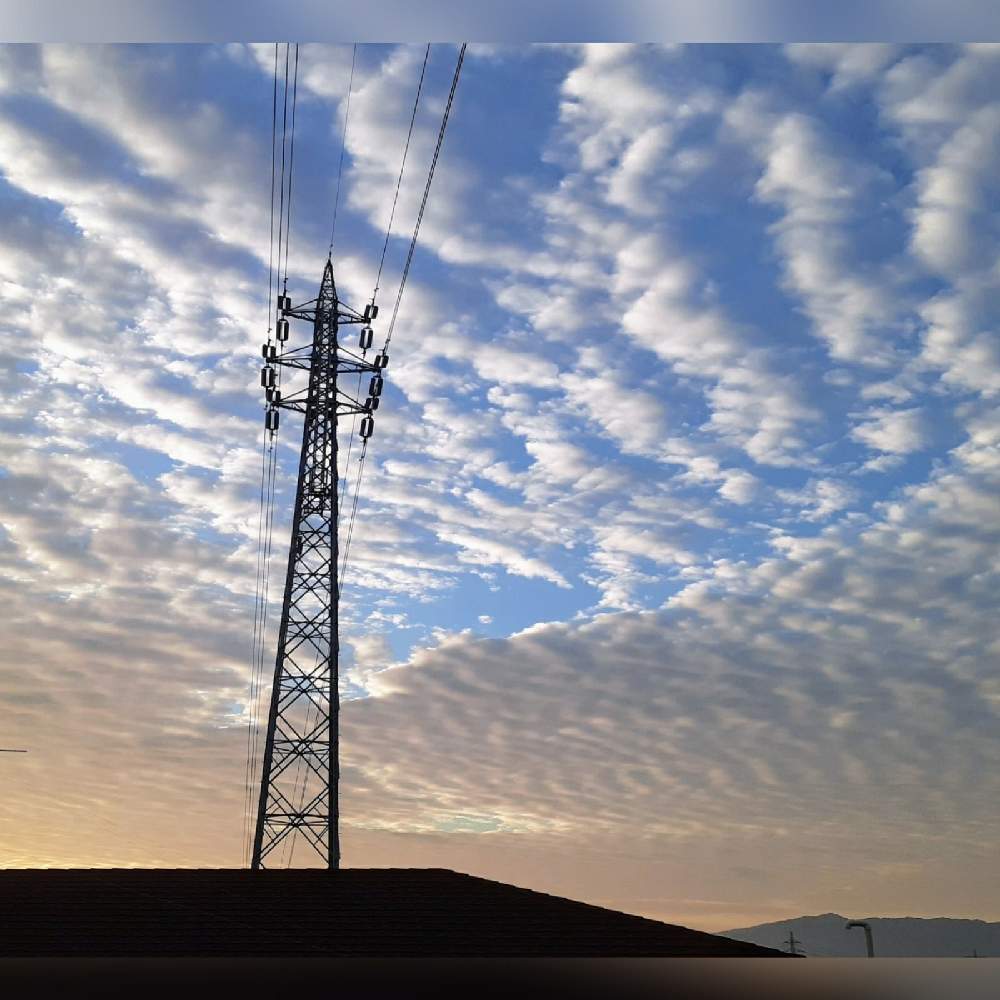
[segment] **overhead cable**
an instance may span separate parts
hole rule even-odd
[[[332,257],[332,252],[337,219],[344,157],[352,91],[357,49],[357,43],[355,43],[352,52],[352,60],[345,104],[345,113],[337,180],[333,217],[328,255]]]
[[[384,351],[387,349],[393,333],[403,293],[408,276],[423,216],[443,141],[463,62],[467,43],[463,43],[460,50],[447,102],[440,127],[436,144],[408,252],[385,342]]]

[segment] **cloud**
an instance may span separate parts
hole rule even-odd
[[[899,410],[875,408],[865,413],[863,421],[853,428],[851,436],[871,448],[893,454],[905,454],[921,450],[928,443],[928,432],[923,412],[919,407]]]
[[[1000,385],[1000,356],[989,330],[995,323],[998,279],[996,248],[1000,215],[996,209],[998,191],[995,166],[1000,145],[1000,103],[996,98],[996,84],[1000,77],[1000,57],[994,46],[962,48],[951,61],[943,62],[927,53],[910,55],[887,72],[880,94],[885,117],[898,130],[915,164],[915,203],[911,213],[910,245],[914,255],[926,269],[950,284],[924,300],[918,309],[923,328],[922,362],[941,373],[944,383],[950,387],[994,394]]]
[[[745,504],[751,501],[757,492],[758,480],[751,474],[741,470],[728,473],[718,491],[723,498],[737,504]]]
[[[821,521],[847,508],[858,499],[858,492],[846,483],[828,479],[820,479],[808,481],[801,490],[778,490],[780,498],[798,506],[798,518],[805,521]]]
[[[900,908],[994,911],[980,873],[989,860],[997,703],[994,621],[997,459],[994,220],[995,54],[976,47],[776,49],[567,46],[469,54],[394,341],[391,367],[365,471],[343,600],[345,842],[352,864],[447,864],[588,899],[655,899],[643,911],[672,920],[720,900],[719,926],[752,923],[763,905],[864,911],[871,898],[842,884],[843,857],[873,878],[902,849],[935,874],[903,881]],[[0,288],[11,355],[1,366],[0,568],[10,636],[0,686],[7,732],[36,741],[0,804],[12,864],[234,864],[239,853],[260,461],[257,357],[265,328],[270,48],[74,48],[3,51],[0,115]],[[338,229],[337,285],[352,303],[371,293],[423,47],[359,47]],[[325,248],[352,49],[302,47],[290,284],[307,299]],[[455,51],[435,45],[383,282],[388,304],[422,189]],[[295,420],[279,436],[272,582],[280,579],[297,455]],[[359,451],[345,420],[341,468],[350,504]],[[943,828],[955,860],[934,861]]]
[[[797,110],[783,111],[775,99],[748,88],[725,113],[725,125],[736,139],[751,146],[763,167],[755,186],[755,196],[781,213],[770,229],[782,258],[787,289],[801,299],[815,329],[835,359],[885,366],[894,362],[894,332],[901,320],[901,289],[890,259],[857,266],[862,244],[857,230],[875,211],[884,213],[883,200],[889,189],[890,175],[879,165],[842,151],[842,138],[829,135],[824,125],[813,115]]]
[[[904,829],[911,858],[928,856],[945,828],[953,851],[972,859],[988,848],[981,825],[989,811],[980,785],[997,751],[988,651],[998,641],[990,616],[982,617],[990,601],[992,528],[941,535],[946,525],[975,525],[992,483],[955,469],[920,489],[855,539],[846,533],[779,542],[777,557],[733,576],[688,586],[663,611],[606,615],[581,624],[548,624],[503,641],[458,636],[393,670],[381,697],[351,706],[345,724],[357,789],[347,793],[366,803],[365,828],[433,831],[458,811],[495,816],[510,836],[608,848],[627,827],[632,851],[648,858],[703,857],[713,844],[740,844],[736,854],[748,856],[776,838],[793,869],[853,846],[862,869],[888,858]],[[929,911],[938,903],[921,875],[911,887]],[[791,908],[809,905],[791,874],[778,891],[792,893]],[[853,899],[852,892],[829,884],[824,899]],[[389,751],[377,739],[387,730],[398,737]],[[854,825],[864,817],[867,837],[857,843]]]
[[[831,74],[829,89],[834,92],[878,79],[885,71],[887,66],[898,57],[900,50],[896,45],[872,42],[856,43],[825,43],[796,43],[785,46],[785,51],[789,59],[800,65],[815,67]]]

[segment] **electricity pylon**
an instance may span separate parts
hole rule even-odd
[[[378,313],[373,304],[360,313],[339,301],[332,264],[328,258],[317,298],[294,308],[286,292],[278,297],[277,344],[265,344],[261,382],[267,397],[266,427],[272,434],[277,430],[279,410],[291,410],[305,415],[293,516],[251,865],[254,870],[264,868],[266,859],[280,846],[301,837],[320,855],[328,869],[340,867],[338,791],[339,759],[338,511],[339,507],[337,426],[339,416],[361,414],[361,438],[370,436],[382,386],[381,372],[388,360],[384,350],[371,362],[364,360],[373,338],[369,323]],[[367,400],[355,399],[338,388],[338,375],[371,375]],[[285,351],[290,319],[312,322],[312,344]],[[307,388],[282,397],[278,367],[308,372]],[[338,329],[347,324],[363,324],[358,355],[338,342]]]

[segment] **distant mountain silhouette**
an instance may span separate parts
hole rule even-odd
[[[798,948],[810,957],[865,957],[865,933],[860,929],[845,930],[848,919],[865,919],[871,924],[875,957],[960,957],[977,955],[981,957],[1000,957],[1000,922],[951,918],[912,918],[847,917],[834,913],[800,917],[720,932],[726,937],[786,951],[790,931],[794,933]]]

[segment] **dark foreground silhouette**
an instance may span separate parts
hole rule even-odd
[[[678,957],[776,957],[780,951],[443,869],[368,869],[259,871],[194,869],[0,870],[0,956],[271,957],[574,957],[621,956]]]

